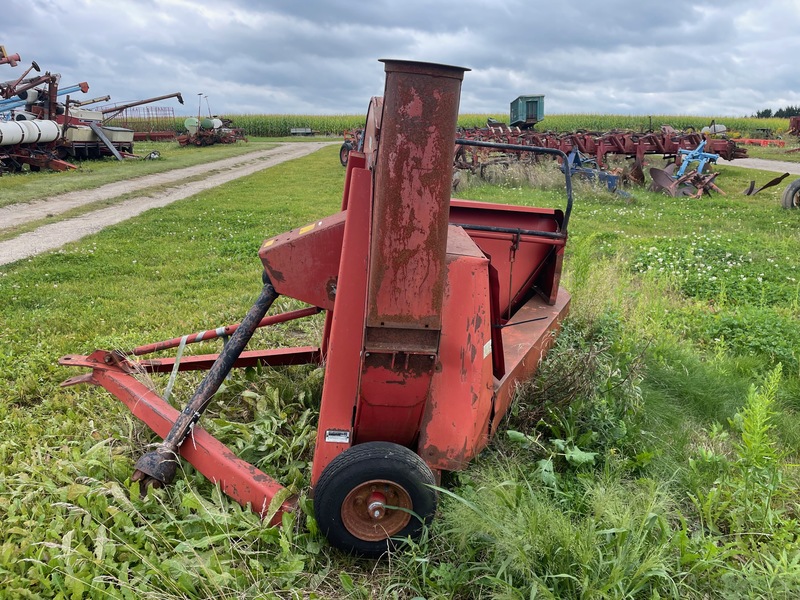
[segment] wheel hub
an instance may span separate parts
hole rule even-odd
[[[342,505],[341,512],[342,522],[352,535],[366,541],[379,541],[394,536],[407,525],[411,517],[412,502],[409,494],[400,484],[386,480],[370,480],[355,487],[347,496]]]
[[[385,516],[386,506],[386,498],[381,492],[373,492],[368,499],[368,512],[369,516],[376,520],[381,519]]]

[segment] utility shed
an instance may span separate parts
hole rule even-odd
[[[529,128],[533,126],[544,118],[544,95],[524,95],[517,98],[510,103],[510,125],[522,128]]]

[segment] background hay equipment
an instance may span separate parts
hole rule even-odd
[[[59,93],[58,85],[61,75],[48,73],[43,75],[27,78],[32,70],[41,71],[39,65],[34,61],[17,79],[0,83],[0,113],[13,118],[9,120],[0,120],[0,175],[5,171],[19,172],[26,163],[33,172],[45,168],[62,171],[76,167],[63,160],[64,156],[59,151],[62,141],[62,131],[55,119],[60,109],[57,100]],[[8,57],[4,49],[0,53],[6,59],[0,63],[16,67],[19,56]],[[69,89],[88,91],[88,85],[84,82]],[[29,109],[16,114],[11,111],[22,107]],[[32,112],[35,106],[39,113]],[[36,87],[44,86],[41,90]]]
[[[179,453],[230,496],[274,523],[296,506],[297,498],[271,477],[242,460],[199,426],[201,414],[230,369],[258,365],[321,364],[325,370],[311,474],[316,521],[331,543],[346,551],[371,556],[381,555],[397,539],[416,538],[434,514],[441,472],[462,469],[491,439],[510,405],[516,384],[534,374],[569,308],[570,295],[559,284],[572,200],[570,172],[565,172],[566,210],[503,205],[451,199],[452,162],[462,78],[466,68],[387,59],[384,97],[371,100],[362,150],[349,152],[341,212],[266,240],[259,249],[264,287],[242,323],[143,346],[128,352],[98,350],[88,356],[64,356],[60,364],[91,368],[90,372],[65,381],[64,385],[86,383],[105,387],[164,440],[137,461],[134,476],[143,491],[171,483],[177,471]],[[324,310],[325,324],[320,347],[244,350],[256,328],[305,317]],[[192,398],[179,411],[137,378],[138,373],[208,370]],[[220,354],[145,360],[138,357],[151,352],[230,335]],[[279,293],[306,302],[306,309],[266,316]],[[529,148],[514,151],[540,151],[566,158],[560,150]],[[496,147],[493,143],[463,140],[467,144]]]
[[[796,136],[800,136],[800,116],[794,116],[789,118],[790,124],[788,133]]]

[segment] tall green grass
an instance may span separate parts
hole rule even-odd
[[[578,184],[562,283],[572,292],[571,316],[535,379],[521,388],[509,417],[501,423],[491,444],[467,470],[443,478],[439,515],[422,539],[378,563],[353,559],[331,550],[317,528],[308,494],[308,464],[323,373],[317,368],[236,371],[200,422],[242,455],[290,485],[301,494],[301,511],[269,529],[185,464],[174,486],[141,499],[130,477],[135,460],[155,438],[103,389],[60,388],[58,383],[76,372],[56,365],[60,354],[91,352],[95,347],[124,348],[239,320],[260,289],[259,245],[265,238],[337,211],[344,177],[335,146],[138,217],[57,251],[0,270],[0,598],[648,598],[792,598],[800,594],[797,458],[800,367],[791,345],[798,334],[798,215],[780,208],[780,187],[749,198],[737,193],[756,172],[727,168],[717,182],[731,193],[695,201],[639,191],[626,200],[592,185]],[[534,178],[541,190],[522,177],[464,188],[465,197],[524,205],[564,206],[559,177]],[[303,325],[287,324],[259,334],[253,345],[315,344],[323,323],[320,316]],[[179,378],[174,397],[187,399],[198,380],[193,376]],[[190,351],[209,352],[218,347],[208,344]],[[281,309],[297,306],[281,298]]]

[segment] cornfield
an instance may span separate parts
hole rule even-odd
[[[699,131],[713,120],[727,127],[728,131],[743,137],[752,137],[758,129],[770,129],[773,135],[783,135],[789,130],[789,120],[780,118],[761,119],[750,117],[710,117],[681,115],[673,116],[662,115],[642,116],[586,114],[558,114],[556,115],[546,115],[543,121],[536,125],[536,129],[540,131],[568,132],[580,130],[602,132],[614,130],[630,130],[640,132],[659,129],[662,125],[669,125],[678,130],[692,129]],[[478,127],[485,126],[488,117],[508,124],[508,115],[461,114],[458,123],[462,127]]]
[[[750,117],[724,117],[670,116],[663,115],[641,116],[586,114],[563,114],[559,115],[548,115],[535,128],[540,131],[568,132],[580,130],[602,132],[614,130],[629,130],[642,132],[652,129],[658,130],[661,125],[669,125],[678,130],[694,129],[698,131],[703,127],[709,125],[713,119],[726,126],[732,137],[756,137],[759,129],[769,129],[776,137],[785,134],[789,128],[789,120],[780,118],[761,119]],[[234,114],[220,116],[232,120],[234,127],[243,129],[246,136],[254,137],[289,137],[292,128],[311,128],[316,134],[326,136],[341,136],[345,130],[363,127],[365,122],[364,115],[279,115]],[[495,114],[460,114],[457,125],[464,128],[485,126],[488,117],[507,124],[509,115]],[[183,117],[175,117],[175,128],[176,132],[184,132]]]
[[[226,115],[222,117],[231,119],[235,127],[243,129],[247,136],[262,137],[278,137],[289,136],[292,128],[310,128],[320,135],[331,135],[340,136],[344,130],[363,127],[365,122],[365,115],[332,115],[328,116],[314,115],[246,115]]]

